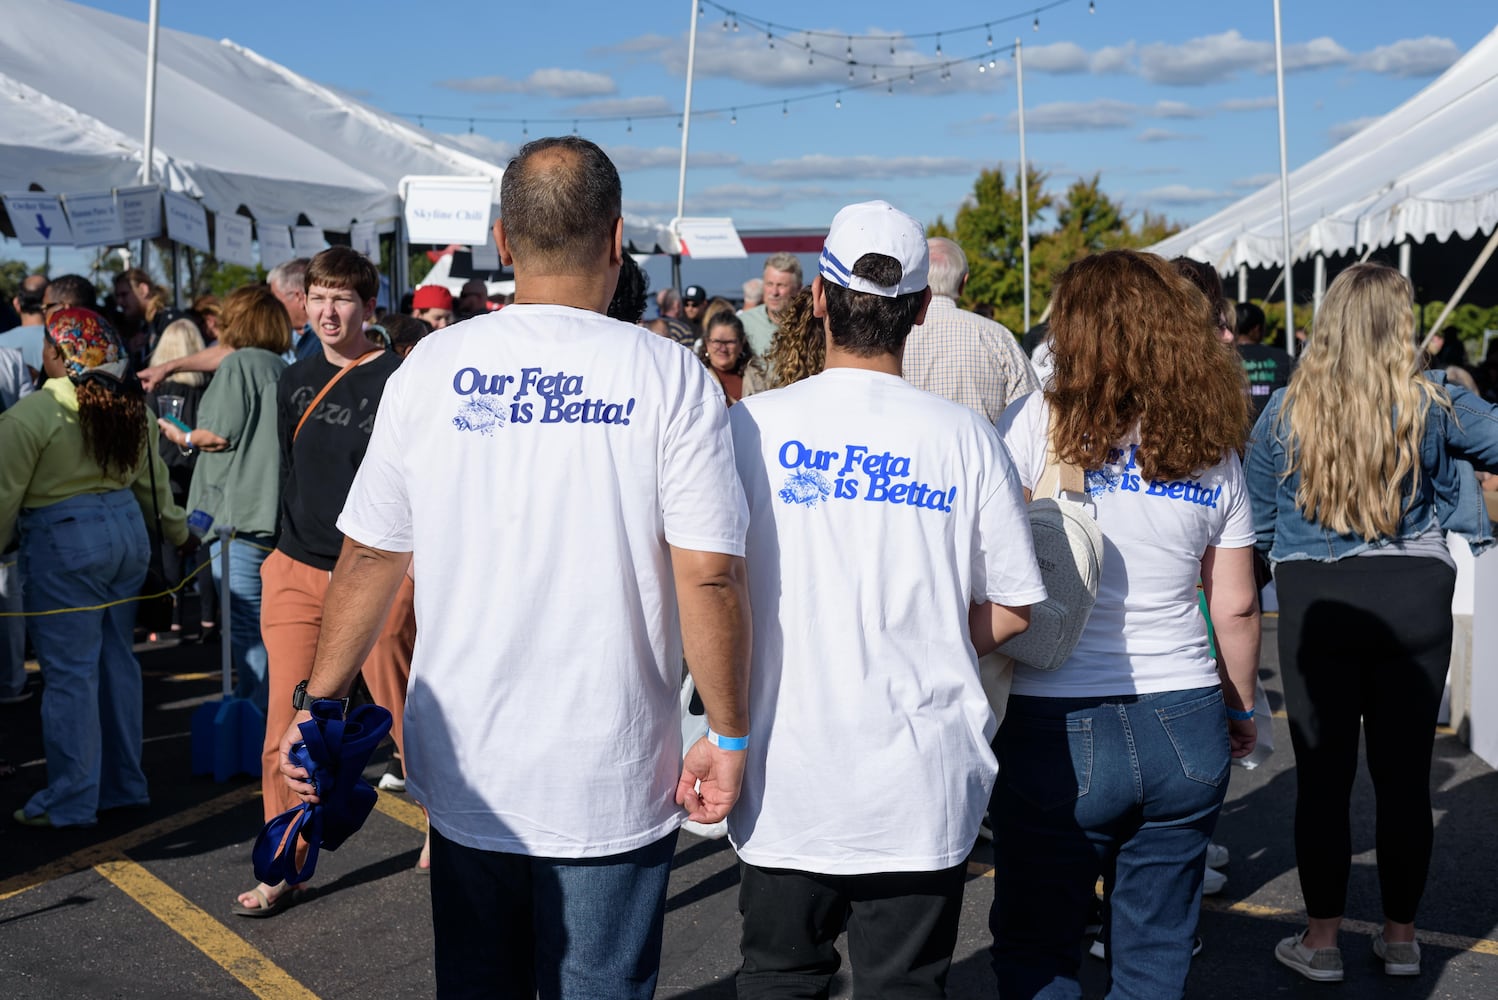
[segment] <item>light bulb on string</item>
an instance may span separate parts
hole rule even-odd
[[[730,125],[736,125],[737,123],[736,109],[731,109],[731,114]]]
[[[854,69],[854,63],[851,61],[849,62],[848,77],[850,80],[854,79],[855,72]]]
[[[1089,0],[1089,14],[1096,14],[1096,9],[1094,0]]]
[[[842,104],[840,95],[839,91],[835,101],[835,108],[839,110],[842,106]]]
[[[734,16],[732,24],[732,32],[739,32],[739,25],[736,16]]]
[[[977,69],[980,74],[986,72],[987,67],[985,63],[980,60],[977,65]]]
[[[988,62],[988,69],[996,69],[996,60],[991,58]]]
[[[936,47],[935,54],[939,59],[943,54],[941,43],[941,37],[939,32],[936,37]]]
[[[724,20],[722,26],[722,30],[725,32],[729,31],[730,23],[728,18],[725,14]]]
[[[632,119],[626,118],[627,126],[627,133],[632,133]]]
[[[1033,21],[1032,30],[1038,32],[1040,27],[1040,23],[1037,15]]]
[[[574,119],[572,130],[572,135],[578,135],[578,122]]]
[[[470,135],[474,134],[474,121],[471,117],[468,123],[468,132]]]
[[[871,74],[871,80],[876,81],[878,80],[878,71],[877,66],[873,66]]]
[[[994,44],[990,25],[985,25],[985,29],[987,30],[987,46],[992,48]]]
[[[522,123],[522,133],[524,137],[529,135],[528,129],[528,125],[524,120]]]
[[[895,42],[892,36],[890,40],[889,51],[891,56],[896,55]]]
[[[782,110],[783,117],[788,117],[789,112],[788,107],[788,101],[783,104],[783,112]]]
[[[850,58],[853,53],[852,42],[851,35],[847,41],[846,53]]]
[[[775,47],[773,34],[767,30],[766,35],[768,47],[772,49]]]
[[[893,94],[893,85],[891,80],[887,85],[887,93],[891,95]]]

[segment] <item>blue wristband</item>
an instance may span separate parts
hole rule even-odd
[[[1226,712],[1229,719],[1236,721],[1249,721],[1253,719],[1255,715],[1253,709],[1243,710],[1226,707]]]
[[[749,743],[749,735],[737,737],[724,736],[715,732],[709,727],[706,737],[709,743],[723,750],[730,751],[740,751],[747,750]]]

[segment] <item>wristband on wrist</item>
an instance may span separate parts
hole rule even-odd
[[[747,750],[749,743],[749,736],[731,737],[718,734],[709,727],[706,737],[709,743],[723,750],[730,751],[740,751]]]
[[[191,431],[187,431],[185,435],[185,445],[188,449],[192,449],[194,447],[191,440]]]
[[[1252,708],[1244,710],[1235,709],[1231,707],[1227,707],[1226,712],[1229,719],[1236,721],[1248,721],[1253,719],[1255,714]]]

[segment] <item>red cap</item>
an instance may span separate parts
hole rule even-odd
[[[452,294],[444,287],[440,285],[426,285],[416,288],[413,295],[412,306],[413,310],[439,309],[452,310],[454,303]]]

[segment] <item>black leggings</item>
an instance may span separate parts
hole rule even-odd
[[[1426,880],[1433,842],[1430,775],[1435,725],[1451,652],[1454,569],[1437,559],[1392,556],[1348,558],[1334,563],[1296,561],[1279,563],[1275,574],[1280,610],[1278,641],[1283,684],[1297,769],[1295,840],[1299,876],[1307,911],[1312,918],[1334,918],[1343,915],[1351,863],[1350,796],[1357,770],[1360,721],[1364,730],[1368,764],[1376,795],[1376,841],[1379,876],[1385,919],[1412,924]]]

